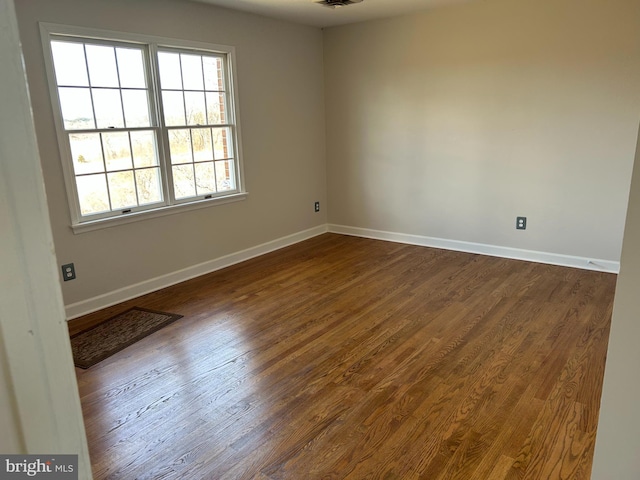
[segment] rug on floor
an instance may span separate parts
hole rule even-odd
[[[72,351],[75,365],[80,368],[86,369],[131,345],[141,339],[155,332],[183,316],[181,315],[134,307],[84,331],[74,334],[71,338]]]

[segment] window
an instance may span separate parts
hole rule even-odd
[[[74,229],[83,230],[82,226],[109,223],[128,217],[173,212],[179,207],[191,208],[243,198],[238,125],[233,84],[233,48],[50,25],[42,25],[43,41],[50,56],[47,63],[54,112]]]

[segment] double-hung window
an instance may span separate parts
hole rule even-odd
[[[141,216],[161,214],[243,198],[245,194],[242,183],[239,133],[233,77],[233,48],[175,40],[44,24],[41,27],[55,119],[73,226],[77,229],[132,220]]]

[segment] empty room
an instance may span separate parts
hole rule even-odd
[[[640,184],[638,139],[640,107],[640,1],[627,0],[0,0],[1,173],[0,186],[3,222],[0,375],[0,454],[76,455],[79,479],[552,479],[637,480],[640,476],[639,366]]]

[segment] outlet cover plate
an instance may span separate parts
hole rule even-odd
[[[73,263],[69,263],[71,264],[66,264],[61,266],[63,277],[64,282],[68,281],[73,280],[76,278],[75,268]]]
[[[525,217],[517,217],[516,224],[516,229],[521,230],[526,230],[527,222],[527,218]]]

